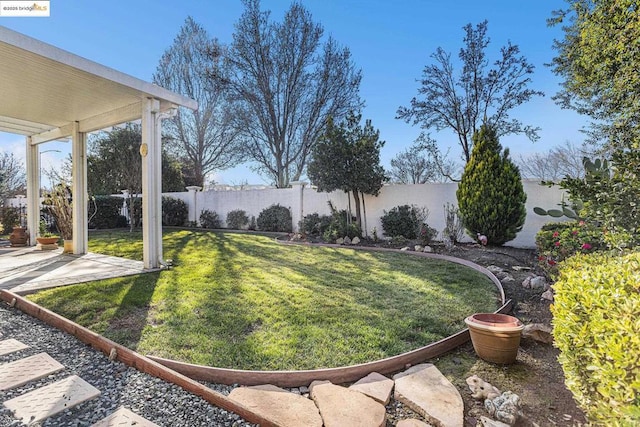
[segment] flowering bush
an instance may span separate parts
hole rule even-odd
[[[550,277],[555,277],[557,273],[557,264],[567,258],[577,253],[589,253],[606,248],[605,237],[606,232],[602,228],[584,221],[572,221],[568,222],[550,223],[543,226],[536,236],[536,244],[539,256],[538,259],[540,265]]]
[[[420,226],[419,234],[418,237],[422,245],[429,245],[434,237],[438,234],[437,230],[431,227],[428,224],[424,223]]]

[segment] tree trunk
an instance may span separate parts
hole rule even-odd
[[[354,202],[356,209],[356,224],[360,227],[362,227],[361,214],[360,195],[358,190],[353,190]]]
[[[364,193],[361,193],[362,199],[363,214],[364,226],[363,230],[365,238],[366,237],[368,237],[367,224],[367,218],[365,200]]]

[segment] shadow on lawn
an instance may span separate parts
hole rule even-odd
[[[160,272],[154,272],[135,276],[119,306],[112,317],[109,325],[105,331],[104,335],[113,340],[131,349],[136,350],[140,341],[144,327],[146,326],[152,298],[159,278]]]

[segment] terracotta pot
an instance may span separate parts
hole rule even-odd
[[[57,244],[59,237],[55,236],[51,237],[38,237],[36,238],[37,242],[43,245],[48,245]]]
[[[26,233],[26,228],[18,226],[13,226],[13,232],[10,234],[9,239],[11,246],[26,246],[28,238],[28,236]]]
[[[470,334],[474,349],[479,357],[487,361],[499,364],[510,364],[515,362],[520,341],[521,333],[524,326],[517,318],[503,314],[483,313],[478,313],[466,318],[465,321],[469,328]]]

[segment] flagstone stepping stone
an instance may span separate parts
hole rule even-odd
[[[394,385],[394,381],[376,372],[372,372],[372,373],[361,379],[349,387],[350,390],[358,391],[376,400],[384,405],[388,404],[390,399],[392,390]]]
[[[20,386],[34,380],[36,380],[63,369],[65,367],[46,353],[40,353],[35,355],[4,364],[0,368],[0,390],[6,390]]]
[[[462,427],[464,422],[464,406],[462,398],[456,388],[440,372],[433,364],[420,364],[394,376],[395,384],[394,398],[403,403],[424,417],[430,422],[438,426],[449,427]]]
[[[91,427],[127,427],[131,426],[140,427],[159,427],[158,425],[138,415],[124,407],[119,407],[114,413],[92,425]]]
[[[314,382],[310,385],[310,395],[316,405],[319,409],[325,427],[383,427],[386,423],[386,410],[384,406],[373,399],[359,392],[327,382]]]
[[[24,349],[29,348],[29,346],[15,339],[9,339],[0,341],[0,355],[4,355],[8,354]]]
[[[396,425],[396,427],[430,427],[430,425],[422,421],[415,419],[404,419],[399,421]]]
[[[100,391],[76,375],[74,375],[52,384],[45,386],[4,402],[4,406],[13,412],[15,417],[27,424],[38,422],[56,414],[100,395]]]
[[[287,391],[276,386],[267,384],[258,386],[242,387],[235,388],[229,395],[229,399],[237,402],[260,414],[278,426],[285,427],[297,427],[301,426],[318,427],[322,427],[322,419],[316,405],[310,400],[302,396]]]

